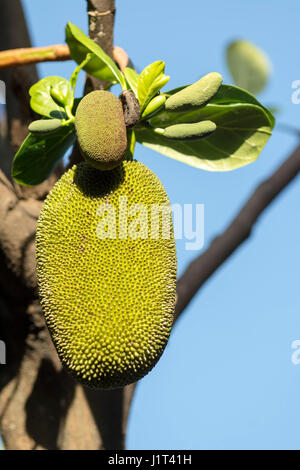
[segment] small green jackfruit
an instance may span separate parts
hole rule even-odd
[[[254,94],[260,93],[266,85],[269,79],[271,71],[271,65],[269,60],[264,51],[259,48],[254,44],[248,41],[243,40],[239,40],[231,43],[228,47],[226,52],[227,58],[227,64],[236,85],[245,89]]]
[[[175,305],[176,277],[176,252],[168,197],[159,179],[142,163],[134,161],[125,161],[112,171],[101,172],[82,162],[64,174],[46,198],[38,223],[36,240],[37,270],[41,302],[47,325],[62,363],[79,381],[92,387],[107,388],[117,388],[136,381],[148,373],[159,359],[167,343],[172,324]],[[157,207],[166,210],[170,223],[170,234],[163,222],[165,215],[157,216]],[[154,220],[159,221],[156,230],[152,226]]]
[[[122,105],[119,99],[109,91],[97,90],[86,95],[80,102],[76,111],[75,120],[75,125],[79,146],[84,159],[91,165],[100,170],[110,170],[120,164],[125,154],[127,146],[127,137]]]
[[[160,94],[152,99],[148,104],[144,110],[142,114],[142,118],[147,117],[147,119],[151,118],[163,108],[166,101],[166,96],[162,94]]]
[[[42,120],[37,120],[32,122],[28,127],[29,131],[33,133],[40,134],[49,134],[54,132],[58,129],[60,128],[62,123],[60,119],[40,119]]]
[[[203,121],[195,123],[186,123],[173,125],[165,128],[163,133],[164,137],[174,140],[185,141],[192,141],[201,139],[207,137],[213,133],[216,129],[216,125],[214,122],[207,120],[209,121]]]
[[[185,111],[191,111],[205,106],[215,95],[218,91],[222,83],[222,76],[215,71],[204,76],[200,80],[170,96],[165,103],[165,110],[170,111],[178,112]]]

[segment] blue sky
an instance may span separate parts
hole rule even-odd
[[[299,215],[300,183],[298,178],[266,211],[255,227],[251,237],[218,271],[200,291],[175,327],[164,355],[152,372],[139,383],[130,416],[127,449],[300,449],[299,415],[300,366],[291,364],[292,342],[300,338],[300,297],[299,293],[300,249],[300,219]],[[292,81],[300,79],[300,62],[298,55],[300,0],[234,0],[206,2],[199,1],[153,0],[149,2],[117,0],[115,43],[127,50],[139,71],[150,63],[161,59],[166,62],[166,73],[171,76],[167,89],[195,81],[207,72],[218,71],[223,75],[225,84],[231,81],[224,59],[225,44],[236,38],[249,39],[265,50],[273,62],[274,73],[269,86],[259,98],[264,104],[277,105],[281,110],[277,121],[298,127],[300,106],[291,103]],[[139,146],[135,157],[151,168],[162,180],[172,203],[205,204],[205,249],[213,237],[223,231],[258,183],[266,177],[286,158],[297,143],[296,137],[276,130],[258,160],[253,164],[229,173],[210,173],[195,169]],[[87,32],[84,0],[53,0],[47,3],[36,0],[23,0],[34,46],[64,42],[64,26],[68,19]],[[70,76],[74,64],[67,62],[39,65],[40,76],[51,75]],[[186,251],[184,241],[177,242],[179,275],[196,255],[194,251]]]

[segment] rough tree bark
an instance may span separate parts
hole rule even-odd
[[[113,32],[115,12],[115,2],[111,0],[87,0],[87,5],[89,24],[90,37],[97,43],[99,44],[106,53],[112,57],[113,55]],[[85,91],[86,93],[94,89],[99,89],[103,88],[108,84],[91,76],[88,76],[86,82]]]

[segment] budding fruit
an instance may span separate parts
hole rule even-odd
[[[213,72],[204,76],[200,80],[169,97],[165,103],[165,107],[167,111],[181,112],[182,111],[191,111],[198,108],[204,107],[215,95],[218,91],[222,83],[222,77],[219,73]]]
[[[202,121],[197,123],[182,124],[178,124],[170,126],[164,129],[163,136],[169,139],[183,141],[189,141],[198,140],[207,137],[213,133],[216,129],[216,124],[211,121]]]
[[[79,146],[84,159],[92,166],[101,170],[109,170],[114,168],[120,164],[125,154],[127,147],[127,138],[126,129],[121,101],[114,95],[108,91],[96,90],[86,95],[80,102],[77,109],[75,117],[75,125]]]
[[[32,122],[28,127],[28,128],[31,133],[40,134],[49,134],[54,132],[61,127],[61,120],[59,119],[40,119],[42,120],[37,120]]]
[[[142,114],[142,118],[147,117],[147,119],[151,118],[163,108],[166,101],[166,96],[161,94],[152,99],[148,104],[144,110]]]
[[[63,90],[62,85],[61,86],[53,87],[50,90],[50,94],[52,98],[59,106],[63,106],[64,107],[67,103],[66,95],[68,90]]]
[[[268,58],[262,50],[250,42],[242,40],[238,41],[235,41],[228,46],[227,51],[227,63],[232,76],[236,85],[245,89],[254,94],[257,94],[262,91],[268,81],[271,69],[271,66]]]

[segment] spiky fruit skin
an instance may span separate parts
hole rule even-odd
[[[173,112],[192,111],[205,106],[217,93],[222,83],[222,77],[218,72],[213,72],[206,75],[196,82],[172,95],[168,98],[165,104],[165,109],[168,111]]]
[[[216,124],[211,121],[203,121],[195,123],[190,123],[176,124],[165,128],[163,136],[171,140],[186,141],[193,141],[201,139],[207,137],[213,133],[216,129]]]
[[[102,90],[96,90],[86,95],[80,102],[76,111],[75,120],[75,126],[79,145],[83,158],[92,166],[101,170],[109,170],[115,168],[122,160],[125,154],[127,146],[127,137],[122,105],[119,99],[110,92]]]
[[[61,122],[63,122],[59,119],[40,119],[42,120],[37,120],[32,122],[28,127],[29,131],[33,133],[40,134],[48,134],[52,133],[56,131],[61,127]]]
[[[111,172],[100,172],[83,162],[75,166],[63,175],[46,198],[38,223],[36,239],[37,270],[41,302],[46,322],[59,356],[64,366],[81,382],[92,387],[107,388],[117,388],[136,381],[149,372],[159,359],[167,343],[172,324],[175,305],[176,277],[176,254],[172,223],[170,238],[151,238],[150,233],[152,204],[164,204],[170,207],[167,195],[159,179],[144,165],[135,161],[125,161]],[[143,204],[148,210],[149,237],[144,239],[131,237],[124,238],[125,206],[119,206],[121,196],[126,196],[128,215],[133,204]],[[117,217],[116,238],[98,238],[97,229],[100,219],[98,208],[104,204],[111,204],[115,209]],[[134,220],[134,216],[128,216],[128,228]]]

